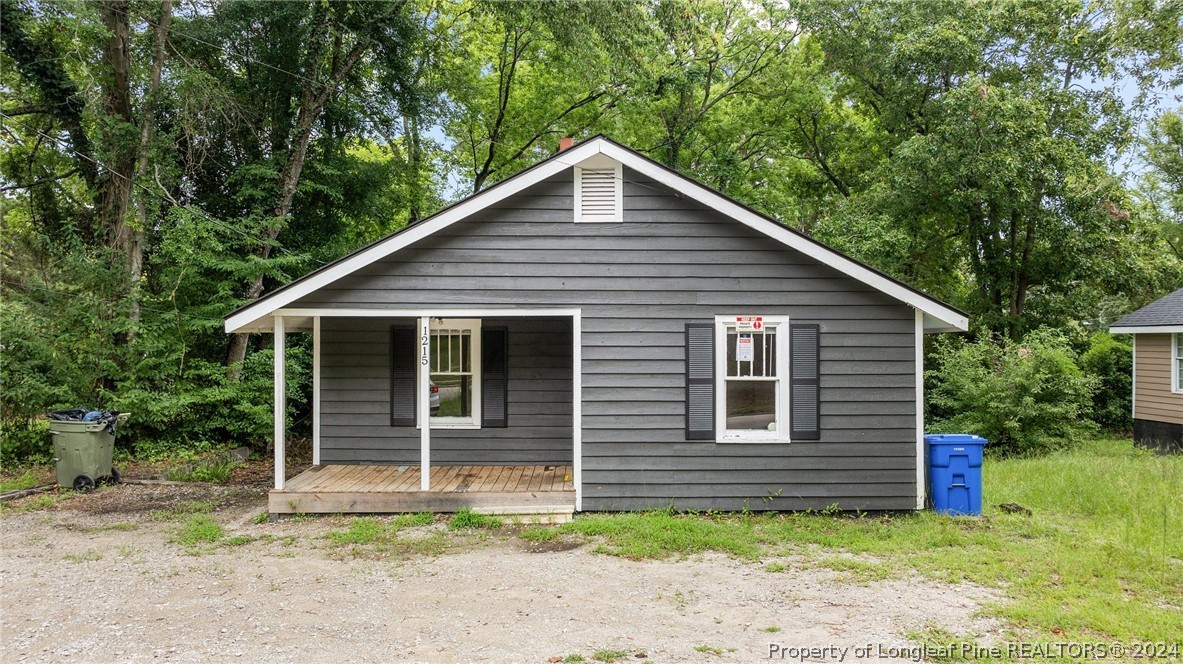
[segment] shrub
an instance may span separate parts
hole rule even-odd
[[[1087,373],[1098,380],[1098,388],[1094,395],[1090,418],[1100,426],[1112,429],[1129,430],[1132,426],[1132,347],[1107,333],[1102,332],[1094,335],[1089,339],[1089,345],[1080,358],[1080,366]]]
[[[0,466],[7,467],[16,465],[49,463],[53,459],[52,444],[48,420],[38,418],[31,421],[0,419]]]
[[[936,350],[939,375],[932,375],[931,401],[937,418],[930,428],[935,431],[964,432],[982,435],[1003,451],[1012,454],[1037,454],[1051,450],[1088,428],[1089,424],[1084,418],[1091,406],[1098,380],[1081,370],[1069,343],[1060,332],[1049,330],[1036,330],[1019,341],[983,336],[973,343],[955,342],[941,346]]]

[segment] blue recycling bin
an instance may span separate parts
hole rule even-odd
[[[982,471],[983,447],[989,442],[980,436],[965,434],[930,434],[924,436],[928,452],[929,494],[936,511],[952,515],[980,515],[982,507]]]

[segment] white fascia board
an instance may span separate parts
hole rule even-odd
[[[959,331],[968,331],[968,317],[908,288],[875,271],[806,238],[698,184],[692,180],[642,159],[625,149],[603,140],[602,153],[667,186],[786,245],[923,312]]]
[[[1146,326],[1113,326],[1109,328],[1109,332],[1113,334],[1158,334],[1183,333],[1183,324],[1178,325]]]
[[[325,286],[457,222],[483,209],[563,171],[577,163],[600,152],[600,148],[606,141],[594,140],[573,147],[530,171],[489,188],[452,207],[397,234],[380,241],[325,269],[295,282],[285,290],[246,308],[226,319],[224,327],[227,333],[258,330],[261,326],[252,324],[279,309]]]

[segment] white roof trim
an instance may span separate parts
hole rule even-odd
[[[1177,324],[1173,325],[1145,326],[1110,326],[1109,332],[1115,334],[1156,334],[1183,333],[1183,324]]]
[[[968,330],[968,317],[877,272],[779,225],[683,176],[668,170],[602,137],[597,137],[575,146],[533,168],[481,192],[408,229],[377,242],[340,261],[291,284],[283,290],[244,308],[227,318],[224,329],[228,332],[241,331],[298,299],[420,240],[446,227],[598,154],[603,154],[689,197],[845,274],[921,311],[931,318],[946,325],[938,329]],[[937,332],[938,326],[934,325],[929,330]]]

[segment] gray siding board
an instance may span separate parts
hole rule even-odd
[[[914,310],[758,233],[656,185],[626,184],[624,224],[575,224],[572,219],[571,177],[569,172],[549,180],[307,296],[291,306],[448,311],[460,307],[579,307],[582,311],[584,509],[639,509],[669,505],[698,509],[809,509],[837,503],[848,509],[908,509],[915,506],[915,434]],[[721,314],[789,315],[794,322],[818,323],[821,328],[821,440],[766,444],[685,441],[684,323],[709,321]],[[388,321],[325,319],[323,407],[338,404],[322,430],[322,458],[347,462],[418,461],[418,430],[394,432],[380,421],[389,389],[380,378]],[[526,366],[511,367],[510,430],[432,431],[433,457],[447,463],[497,463],[498,455],[570,457],[570,337],[560,335],[517,336],[510,327],[510,357],[531,357]],[[782,495],[767,505],[762,499],[778,489]]]

